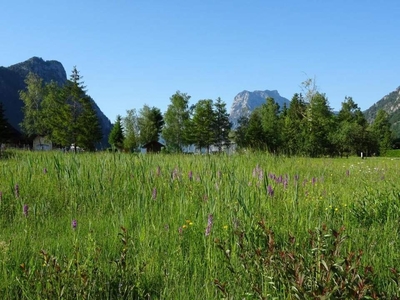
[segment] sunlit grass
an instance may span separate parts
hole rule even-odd
[[[358,158],[338,159],[281,158],[259,153],[227,156],[177,155],[132,155],[113,153],[79,154],[17,152],[13,158],[0,160],[1,221],[0,242],[0,293],[6,298],[36,298],[43,294],[71,298],[73,294],[86,298],[102,296],[106,298],[121,297],[176,299],[205,299],[221,297],[214,284],[214,279],[229,278],[229,272],[215,243],[215,239],[229,243],[231,254],[240,251],[234,237],[238,226],[250,235],[262,220],[273,230],[278,244],[282,244],[291,236],[296,237],[297,251],[305,251],[310,230],[324,227],[338,229],[344,226],[347,237],[344,252],[363,250],[363,263],[374,267],[376,285],[382,291],[389,291],[394,295],[399,293],[399,287],[390,280],[389,268],[398,266],[400,206],[399,160],[377,158],[362,160]],[[211,234],[205,235],[210,214],[212,218]],[[54,260],[46,265],[42,250]],[[63,272],[51,271],[55,260]],[[246,292],[230,283],[231,290]],[[77,221],[76,228],[71,227],[73,219]],[[43,285],[49,279],[53,284]],[[24,205],[28,208],[24,215]]]

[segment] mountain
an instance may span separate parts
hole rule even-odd
[[[288,107],[291,101],[279,95],[278,90],[271,90],[273,91],[268,90],[262,91],[258,90],[252,92],[245,90],[235,96],[234,100],[231,107],[230,114],[230,120],[233,124],[233,128],[235,128],[239,119],[242,115],[248,114],[256,108],[267,102],[265,98],[272,97],[279,105],[282,109],[285,103]]]
[[[23,119],[23,114],[22,110],[23,104],[19,97],[19,91],[25,89],[25,83],[24,81],[29,72],[37,74],[47,83],[51,81],[57,82],[59,85],[63,85],[67,80],[66,72],[62,64],[56,60],[45,61],[41,58],[33,57],[26,61],[7,67],[0,67],[0,102],[2,102],[5,111],[5,115],[9,122],[17,131],[21,132],[20,124]],[[93,100],[95,110],[101,125],[103,136],[101,144],[107,147],[108,143],[108,136],[111,130],[111,123]]]
[[[368,122],[372,123],[376,116],[378,111],[381,109],[385,110],[389,116],[389,120],[392,125],[391,128],[396,138],[400,138],[400,86],[396,90],[390,93],[374,104],[363,113],[368,121]]]

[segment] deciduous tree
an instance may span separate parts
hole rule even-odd
[[[177,91],[175,94],[170,97],[171,104],[169,105],[167,110],[164,116],[165,123],[162,131],[162,135],[165,140],[167,144],[168,148],[174,152],[182,152],[182,147],[189,144],[188,132],[190,114],[188,105],[190,97],[188,94]]]
[[[123,126],[125,130],[124,148],[127,150],[131,151],[135,151],[139,146],[139,134],[138,117],[136,111],[136,109],[131,109],[126,111],[127,115],[123,118]]]

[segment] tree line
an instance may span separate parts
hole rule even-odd
[[[234,132],[234,139],[240,148],[249,148],[287,155],[302,155],[314,157],[329,155],[329,156],[358,155],[381,155],[392,148],[392,135],[388,115],[384,110],[379,111],[373,123],[369,124],[358,106],[351,97],[345,97],[339,112],[335,114],[330,107],[326,95],[317,91],[311,79],[303,83],[305,95],[296,93],[291,100],[289,107],[280,108],[273,98],[268,98],[264,104],[249,114],[243,115],[238,122],[238,126]]]
[[[208,153],[212,144],[220,151],[231,144],[230,134],[232,125],[229,121],[229,115],[226,108],[226,104],[220,97],[214,101],[210,99],[205,99],[199,100],[196,104],[189,106],[189,101],[191,97],[188,94],[178,91],[170,97],[170,103],[164,116],[158,108],[145,105],[138,112],[134,109],[128,110],[125,117],[118,116],[109,137],[109,142],[114,148],[122,150],[135,151],[143,145],[152,141],[158,141],[161,137],[165,140],[166,146],[165,151],[173,153],[179,153],[184,151],[187,146],[194,145],[199,149],[205,149]]]
[[[186,147],[193,145],[198,149],[205,149],[209,153],[211,145],[220,151],[234,143],[237,149],[259,150],[277,154],[290,155],[302,155],[314,157],[328,155],[333,156],[358,155],[362,152],[366,155],[382,155],[392,147],[392,136],[388,115],[384,110],[379,111],[373,123],[369,124],[358,106],[351,97],[345,97],[339,112],[333,112],[325,94],[318,91],[312,79],[303,82],[303,93],[296,93],[292,98],[289,106],[280,107],[273,98],[267,98],[265,103],[250,113],[245,111],[234,128],[230,122],[225,102],[220,98],[215,100],[203,99],[189,106],[190,95],[178,91],[170,97],[170,103],[164,115],[157,107],[145,105],[138,111],[134,109],[127,110],[124,117],[118,116],[108,138],[110,145],[117,150],[136,151],[149,142],[164,139],[167,152],[179,153],[185,151]],[[102,137],[100,123],[94,108],[94,102],[87,94],[78,70],[74,67],[69,80],[62,86],[52,82],[45,84],[39,76],[30,73],[25,80],[26,89],[20,92],[20,97],[24,104],[23,108],[24,116],[21,126],[24,133],[29,137],[37,136],[48,137],[54,143],[64,147],[75,145],[90,151],[96,149],[96,144]],[[0,139],[5,142],[7,133],[4,112],[0,104]]]

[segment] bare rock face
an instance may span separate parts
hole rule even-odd
[[[291,101],[279,95],[278,91],[276,90],[255,91],[251,92],[245,90],[235,96],[234,100],[231,107],[230,114],[230,120],[235,128],[240,117],[248,115],[256,108],[260,106],[264,103],[266,103],[266,99],[269,97],[274,98],[275,102],[277,102],[281,109],[285,103],[288,107]]]
[[[8,69],[17,73],[23,78],[25,78],[31,72],[36,74],[43,79],[43,81],[47,83],[51,81],[54,81],[61,85],[65,83],[67,79],[66,72],[63,66],[60,62],[53,60],[45,61],[41,58],[36,57],[32,57],[26,61],[10,66]]]

